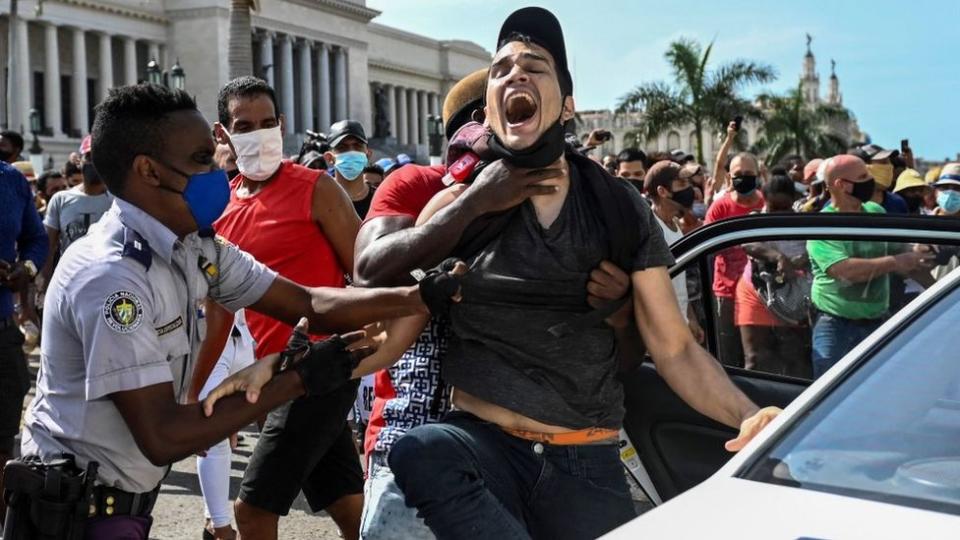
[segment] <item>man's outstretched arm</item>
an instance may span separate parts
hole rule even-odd
[[[301,317],[307,317],[314,332],[331,333],[354,331],[374,322],[418,314],[427,314],[428,310],[421,298],[418,286],[370,289],[352,288],[331,288],[327,287],[307,288],[278,276],[262,297],[249,308],[294,326]]]
[[[779,413],[779,409],[769,407],[762,410],[734,385],[718,362],[696,342],[681,315],[668,273],[664,267],[656,267],[633,273],[631,277],[634,294],[634,310],[638,328],[659,373],[673,390],[687,403],[700,413],[729,426],[741,429],[740,437],[727,443],[727,449],[733,451],[739,450]]]

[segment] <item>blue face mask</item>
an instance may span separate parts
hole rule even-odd
[[[960,191],[948,190],[941,190],[937,196],[937,204],[946,214],[954,214],[960,212]]]
[[[353,181],[360,177],[361,173],[368,163],[368,159],[366,153],[358,151],[350,151],[336,154],[334,167],[340,175],[349,181]]]
[[[230,200],[230,187],[226,171],[216,169],[206,172],[189,175],[164,163],[164,166],[187,179],[187,184],[184,190],[180,191],[161,185],[159,188],[181,194],[185,201],[197,225],[200,232],[212,230],[212,225],[222,214]]]

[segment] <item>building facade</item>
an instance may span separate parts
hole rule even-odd
[[[167,70],[177,61],[186,73],[185,90],[196,97],[200,110],[212,122],[216,120],[216,95],[228,79],[228,48],[230,29],[230,0],[42,0],[20,0],[11,51],[10,0],[0,1],[0,59],[13,58],[13,74],[0,82],[0,125],[23,132],[29,138],[29,110],[38,110],[43,128],[38,140],[59,166],[92,126],[94,107],[112,87],[147,80],[146,66],[152,59]],[[429,115],[439,115],[444,97],[451,86],[466,74],[489,65],[491,54],[478,45],[461,41],[440,41],[370,22],[381,13],[366,6],[366,0],[260,0],[252,16],[253,72],[274,86],[285,121],[287,149],[295,149],[306,130],[324,132],[337,120],[350,118],[362,121],[370,134],[392,139],[402,148],[425,157]]]

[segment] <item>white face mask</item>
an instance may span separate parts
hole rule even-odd
[[[268,179],[277,171],[281,164],[283,140],[280,125],[273,128],[268,128],[246,133],[228,135],[237,155],[236,160],[238,169],[243,176],[254,181],[264,181]]]

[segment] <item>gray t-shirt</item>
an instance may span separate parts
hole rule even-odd
[[[80,189],[81,185],[74,188],[56,193],[50,200],[48,204],[44,221],[45,226],[60,232],[60,256],[73,242],[86,235],[91,225],[97,222],[113,203],[113,196],[108,192],[94,196],[85,194]]]
[[[453,306],[450,315],[455,336],[442,366],[445,381],[481,399],[545,423],[579,430],[595,426],[618,429],[624,415],[622,385],[616,380],[615,339],[613,330],[604,324],[560,339],[547,332],[550,327],[589,311],[586,286],[591,272],[610,254],[604,226],[584,191],[583,177],[572,166],[570,190],[556,221],[546,230],[538,223],[533,206],[528,200],[514,216],[501,234],[484,249],[467,261],[471,269],[463,279],[463,302]],[[632,226],[641,231],[640,244],[629,272],[673,264],[673,260],[653,212],[637,191],[630,189],[640,221]]]

